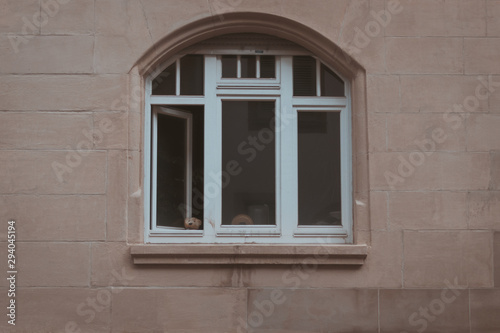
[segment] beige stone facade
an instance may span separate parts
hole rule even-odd
[[[124,0],[0,0],[0,256],[1,332],[163,332],[174,333],[271,332],[500,333],[500,70],[500,1],[496,0]],[[144,240],[144,164],[145,80],[153,68],[184,48],[211,37],[234,32],[264,33],[288,39],[308,49],[351,80],[352,113],[354,244],[328,247],[327,261],[319,260],[316,247],[282,246],[231,247],[147,245]],[[8,220],[15,220],[16,250],[15,297],[8,296],[13,287],[8,278]],[[15,325],[9,324],[9,303],[15,298]]]

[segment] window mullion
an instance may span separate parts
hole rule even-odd
[[[280,61],[281,65],[281,109],[276,122],[277,126],[280,126],[277,131],[281,137],[281,146],[280,153],[277,157],[281,158],[281,170],[280,174],[281,178],[281,209],[280,216],[282,237],[291,243],[293,239],[293,230],[297,228],[298,214],[297,204],[298,202],[298,196],[297,191],[298,187],[297,178],[297,149],[296,145],[297,139],[297,116],[292,104],[293,86],[293,78],[292,73],[293,61],[291,56],[282,56]]]
[[[353,243],[353,235],[352,231],[353,227],[353,216],[352,211],[353,203],[352,182],[353,182],[352,173],[352,121],[350,112],[351,108],[351,102],[349,98],[347,100],[347,106],[341,110],[341,131],[340,135],[341,145],[341,179],[342,211],[342,226],[347,230],[348,236],[346,240],[347,243]],[[350,85],[346,83],[346,96],[350,96]]]
[[[215,184],[210,174],[218,174],[221,167],[221,156],[222,136],[220,106],[217,105],[216,90],[216,79],[217,75],[216,56],[205,55],[205,96],[206,100],[205,107],[205,134],[204,149],[205,153],[204,172],[204,195],[205,199],[204,208],[204,237],[206,241],[216,242],[215,223],[219,223],[221,219],[221,196],[219,184]]]

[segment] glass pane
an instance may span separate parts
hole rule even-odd
[[[341,225],[341,189],[340,166],[340,114],[332,112],[298,112],[298,167],[299,225]]]
[[[293,56],[293,84],[294,96],[316,96],[316,60],[309,56]]]
[[[275,56],[260,56],[260,77],[263,78],[274,78],[276,77],[275,72]]]
[[[237,76],[237,56],[225,55],[223,56],[222,57],[222,77],[225,78],[236,78]]]
[[[260,101],[223,101],[222,108],[222,224],[229,225],[244,225],[248,224],[259,225],[274,225],[276,213],[275,196],[275,130],[274,126],[275,108],[275,102]]]
[[[183,217],[182,210],[177,207],[185,207],[186,203],[186,189],[185,185],[186,179],[186,148],[187,120],[169,115],[158,114],[158,140],[157,163],[157,225],[183,228]]]
[[[175,62],[168,67],[153,80],[152,85],[152,95],[176,95],[176,66]]]
[[[203,221],[203,166],[204,150],[203,146],[204,126],[204,114],[202,106],[177,106],[178,111],[192,116],[192,133],[191,172],[188,172],[187,158],[188,154],[187,147],[187,119],[169,114],[157,113],[157,120],[157,226],[163,226],[185,228],[183,223],[187,212],[187,192],[191,193],[191,217],[196,217]],[[192,189],[185,188],[188,175],[191,175]]]
[[[248,56],[245,55],[241,56],[241,78],[256,78],[256,56]]]
[[[203,55],[185,55],[180,61],[180,95],[204,95],[204,59]]]
[[[326,96],[343,97],[345,94],[344,86],[344,82],[335,73],[325,66],[326,65],[321,64],[321,96]]]

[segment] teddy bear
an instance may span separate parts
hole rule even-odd
[[[184,221],[184,227],[187,229],[191,229],[195,230],[200,228],[202,224],[202,222],[200,219],[193,217],[189,217],[191,218],[186,218]]]

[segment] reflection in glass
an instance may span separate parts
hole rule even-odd
[[[275,103],[267,101],[223,101],[222,106],[222,172],[221,176],[222,194],[222,225],[274,225],[276,212],[275,195],[275,131],[273,119],[275,115]]]
[[[341,225],[341,189],[340,166],[340,113],[332,112],[298,112],[298,167],[299,225]]]

